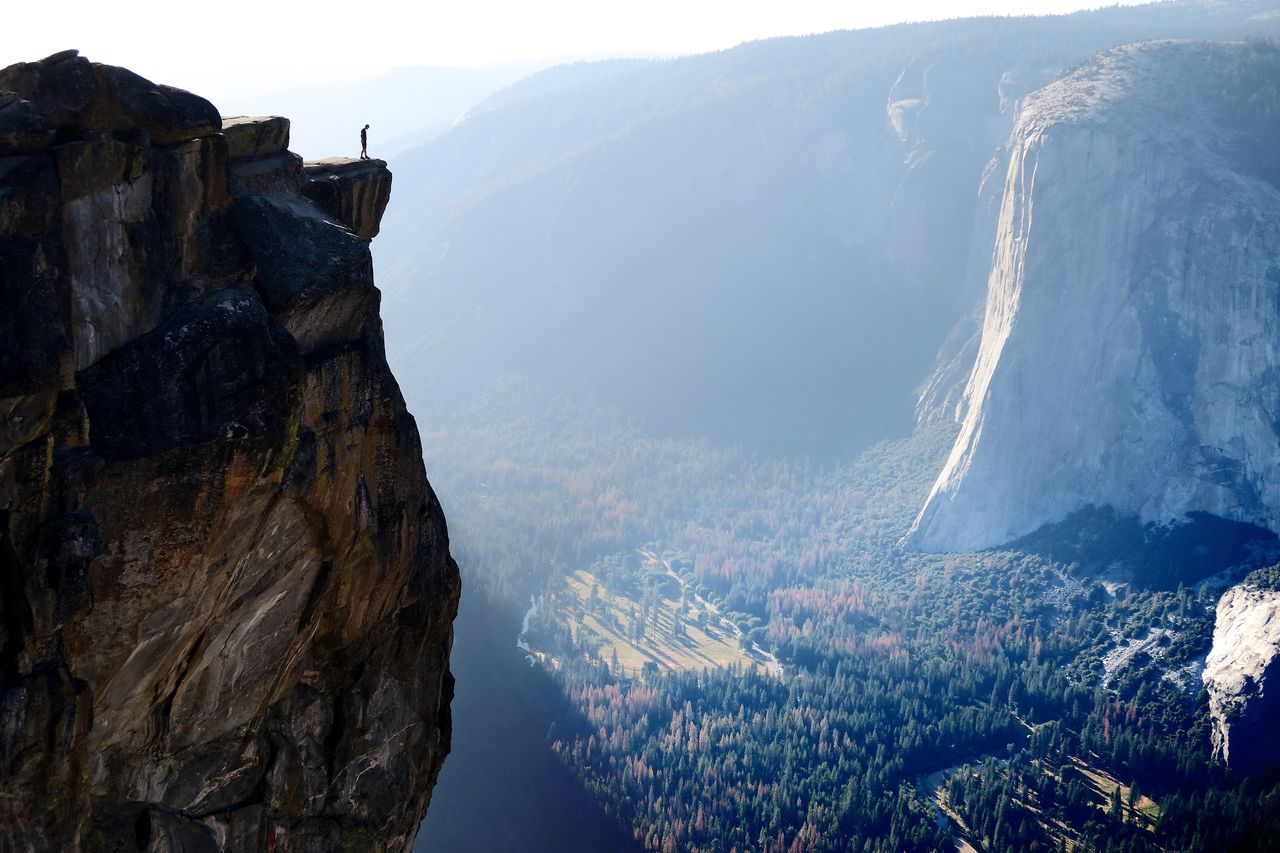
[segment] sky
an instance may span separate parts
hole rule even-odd
[[[153,80],[203,92],[235,84],[278,88],[302,81],[339,80],[374,76],[393,67],[416,65],[479,67],[503,62],[632,54],[678,54],[714,51],[761,38],[976,15],[1053,14],[1112,4],[1073,0],[883,0],[539,0],[364,0],[296,2],[228,0],[212,4],[167,0],[65,0],[53,2],[8,3],[0,36],[0,67],[73,47],[92,60],[125,66]]]

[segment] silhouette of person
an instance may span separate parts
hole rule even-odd
[[[371,125],[367,124],[360,130],[360,136],[361,148],[360,159],[369,159],[367,152],[367,131],[370,126]]]

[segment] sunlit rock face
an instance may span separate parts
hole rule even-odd
[[[1203,678],[1208,694],[1213,727],[1212,738],[1215,755],[1234,769],[1247,774],[1266,774],[1280,771],[1280,591],[1244,584],[1231,588],[1218,602],[1212,650],[1207,658]]]
[[[1113,49],[1029,97],[1011,139],[979,352],[967,384],[961,433],[907,542],[919,550],[973,550],[1004,544],[1087,505],[1108,506],[1146,521],[1174,522],[1193,510],[1275,529],[1280,525],[1280,203],[1274,152],[1280,141],[1274,104],[1248,103],[1278,67],[1275,46],[1161,42]]]
[[[425,477],[418,434],[386,362],[368,245],[382,207],[336,193],[336,209],[363,211],[349,222],[305,197],[301,160],[287,151],[288,122],[278,117],[227,122],[202,98],[66,53],[0,70],[0,777],[0,849],[237,850],[409,849],[449,745],[452,684],[447,662],[460,585],[440,507]],[[361,174],[388,196],[391,175],[380,161],[362,166]]]

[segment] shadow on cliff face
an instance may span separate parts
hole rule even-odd
[[[1260,550],[1269,550],[1278,542],[1277,534],[1255,525],[1233,521],[1205,513],[1189,513],[1184,523],[1168,525],[1141,522],[1137,516],[1118,514],[1112,507],[1089,506],[1072,513],[1064,521],[1048,524],[1009,545],[1008,549],[1037,554],[1065,564],[1077,564],[1082,573],[1128,579],[1141,588],[1174,589],[1180,584],[1190,584],[1229,568],[1250,562]]]
[[[414,853],[516,853],[561,853],[565,851],[640,851],[627,831],[605,812],[549,747],[548,732],[553,725],[560,732],[585,724],[579,714],[567,705],[556,682],[541,668],[530,667],[515,647],[520,615],[495,604],[472,586],[464,597],[455,626],[455,637],[450,664],[457,681],[453,705],[453,747],[433,793],[430,808],[414,846]]]

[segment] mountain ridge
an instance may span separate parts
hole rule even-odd
[[[389,212],[386,235],[376,250],[394,314],[387,325],[393,360],[416,376],[408,391],[415,411],[441,418],[508,373],[524,373],[543,385],[617,406],[665,436],[711,438],[773,453],[829,459],[911,429],[916,389],[931,376],[939,348],[984,294],[995,210],[990,195],[979,195],[983,174],[1011,132],[1019,99],[1099,49],[1152,34],[1242,36],[1275,30],[1248,18],[1265,4],[1207,11],[1191,3],[1054,18],[954,21],[765,41],[707,55],[654,62],[559,93],[512,101],[474,115],[399,163],[398,175],[419,199]],[[760,394],[775,404],[761,412]]]

